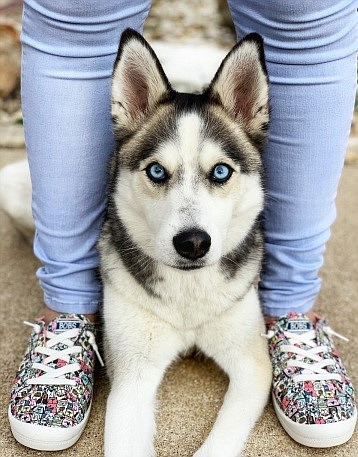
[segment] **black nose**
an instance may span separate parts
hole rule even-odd
[[[209,234],[201,230],[189,230],[180,233],[173,238],[173,243],[176,250],[182,257],[192,260],[195,260],[202,257],[209,251],[211,243],[211,238]]]

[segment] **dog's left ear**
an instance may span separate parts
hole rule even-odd
[[[154,110],[158,103],[170,93],[172,89],[157,57],[153,50],[144,38],[137,32],[132,29],[126,29],[122,34],[118,52],[114,67],[112,78],[112,117],[114,121],[116,130],[134,131],[145,115]]]
[[[258,146],[261,146],[266,136],[266,132],[269,118],[268,97],[268,80],[266,67],[264,58],[263,41],[260,35],[256,33],[251,33],[238,43],[233,48],[223,61],[207,90],[208,94],[216,101],[220,103],[229,114],[236,119],[241,120],[247,133]]]

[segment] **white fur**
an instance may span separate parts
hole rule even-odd
[[[236,247],[246,234],[263,205],[263,195],[259,176],[253,173],[248,175],[240,174],[240,168],[224,155],[219,146],[203,137],[202,121],[198,115],[190,113],[180,118],[177,129],[177,137],[161,146],[156,155],[149,158],[147,162],[157,161],[173,174],[181,167],[185,178],[166,194],[145,195],[141,184],[143,172],[135,173],[123,170],[116,188],[117,211],[128,228],[135,243],[141,247],[145,253],[169,266],[175,266],[180,255],[175,251],[172,240],[177,233],[193,228],[198,228],[208,233],[211,238],[211,249],[205,257],[205,265],[215,264],[224,255]],[[215,193],[209,192],[205,184],[197,182],[199,166],[208,173],[216,163],[225,162],[234,168],[234,174],[231,180],[235,180],[237,189],[224,198],[219,191]],[[145,160],[140,169],[146,168]]]
[[[140,121],[145,112],[149,111],[166,91],[167,87],[158,73],[156,64],[151,57],[149,50],[138,41],[132,38],[130,46],[124,47],[120,60],[120,65],[117,66],[113,73],[112,96],[112,115],[122,120],[124,126],[131,128]]]
[[[158,274],[162,280],[152,287],[161,298],[149,296],[126,269],[117,253],[112,251],[103,256],[102,263],[109,276],[104,280],[104,318],[107,343],[107,363],[112,385],[107,405],[105,440],[105,457],[154,457],[153,439],[155,432],[155,393],[167,367],[180,353],[195,345],[218,363],[231,379],[222,409],[209,436],[194,457],[235,457],[242,451],[249,432],[262,411],[267,399],[271,378],[271,370],[266,344],[260,335],[264,328],[256,290],[250,285],[258,265],[246,267],[235,280],[225,282],[218,266],[220,257],[238,245],[248,232],[263,203],[263,196],[258,174],[241,174],[238,166],[234,164],[238,184],[229,196],[211,194],[204,184],[193,184],[199,166],[209,169],[220,160],[222,153],[217,145],[200,137],[200,118],[196,115],[187,115],[179,120],[178,137],[165,144],[150,161],[157,160],[173,173],[180,165],[185,171],[183,180],[166,194],[143,195],[140,172],[121,171],[116,190],[117,209],[134,242],[150,256],[160,261]],[[172,238],[177,233],[192,226],[201,228],[210,234],[213,243],[206,257],[206,268],[187,272],[173,268],[178,256],[173,247]],[[187,210],[184,215],[180,211],[184,206]]]
[[[220,259],[237,247],[249,232],[263,205],[263,193],[258,173],[241,173],[240,166],[233,162],[214,141],[206,138],[200,115],[192,113],[181,115],[171,136],[133,172],[123,167],[116,180],[113,197],[117,213],[134,243],[150,258],[155,260],[157,281],[150,285],[153,293],[148,293],[127,269],[120,255],[111,243],[107,230],[114,221],[107,221],[99,243],[104,285],[104,313],[107,366],[111,382],[111,389],[107,404],[105,435],[105,457],[154,457],[155,413],[156,391],[167,368],[178,355],[195,345],[218,363],[230,378],[229,387],[215,423],[208,437],[196,453],[194,457],[237,457],[243,449],[249,432],[266,404],[271,382],[271,369],[266,342],[259,334],[265,330],[253,277],[258,274],[259,262],[253,259],[238,269],[234,277],[226,277],[221,270]],[[249,61],[255,66],[253,72],[258,80],[254,114],[267,93],[266,81],[259,64],[256,44],[251,41],[232,52],[212,88],[219,94],[223,104],[228,103],[238,81],[235,64],[247,70]],[[210,249],[203,259],[203,268],[186,272],[176,268],[181,260],[173,245],[173,236],[187,229],[205,230],[211,237]],[[169,172],[172,186],[155,186],[146,175],[146,167],[152,162],[158,162]],[[147,82],[149,100],[163,90],[163,84],[153,85],[159,74],[153,61],[144,63],[141,78]],[[207,175],[215,165],[224,162],[233,167],[233,175],[223,187],[210,184]],[[151,60],[147,49],[138,50],[138,40],[133,37],[134,46],[127,42],[123,50],[135,60],[128,65],[141,64],[144,55]],[[232,123],[242,147],[253,160],[257,157],[241,128]],[[130,100],[135,94],[135,85],[130,85],[128,93],[124,87],[116,89],[114,100]],[[127,68],[122,58],[114,77],[114,86],[123,81]],[[128,113],[118,111],[118,125],[127,123]]]
[[[230,53],[218,77],[215,81],[213,87],[213,91],[218,94],[223,104],[229,112],[240,120],[249,134],[259,129],[261,125],[268,122],[268,91],[267,77],[265,74],[260,61],[258,45],[251,41],[243,41],[235,51]]]
[[[238,90],[238,78],[245,82],[245,76],[250,75],[251,80],[250,88],[254,91],[250,98],[253,103],[252,110],[254,113],[260,107],[267,104],[268,96],[268,87],[266,81],[266,77],[261,67],[258,57],[258,47],[251,42],[247,42],[242,44],[236,52],[230,54],[221,74],[216,83],[216,89],[221,97],[224,105],[228,107],[234,111],[234,106],[237,96],[234,92]],[[245,94],[239,94],[242,96]]]
[[[116,283],[119,287],[106,285],[104,298],[105,302],[104,314],[105,330],[108,340],[108,360],[112,383],[111,391],[107,405],[105,436],[105,456],[144,457],[154,456],[153,441],[155,430],[155,394],[167,367],[179,354],[195,344],[207,355],[213,358],[229,376],[230,384],[222,407],[212,430],[205,442],[194,456],[199,457],[236,457],[242,451],[252,426],[260,415],[266,402],[270,387],[271,369],[267,354],[266,342],[259,336],[264,327],[255,289],[251,288],[244,298],[233,305],[228,299],[230,290],[225,297],[218,297],[215,293],[215,282],[219,280],[212,271],[189,273],[185,279],[182,273],[172,275],[172,296],[176,295],[177,301],[161,306],[148,298],[134,280],[121,271]],[[122,294],[126,287],[128,293]],[[212,297],[208,296],[211,289]]]

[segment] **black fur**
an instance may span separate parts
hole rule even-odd
[[[135,145],[134,152],[130,154],[120,153],[120,167],[129,167],[132,171],[138,168],[140,162],[148,157],[157,149],[159,144],[175,134],[176,119],[186,112],[195,112],[204,117],[207,128],[203,135],[213,139],[221,145],[228,156],[237,163],[239,163],[243,173],[261,172],[259,161],[243,153],[235,137],[228,130],[221,120],[210,111],[210,105],[223,106],[213,91],[212,88],[219,77],[223,67],[229,56],[233,52],[245,42],[252,41],[257,45],[261,65],[267,79],[267,72],[264,55],[263,41],[260,35],[253,33],[248,35],[236,45],[223,61],[208,88],[201,94],[180,93],[173,90],[154,51],[144,38],[137,32],[132,29],[126,29],[122,34],[117,55],[114,66],[114,71],[120,61],[125,46],[132,40],[137,40],[147,49],[156,65],[159,74],[167,90],[152,111],[146,114],[145,125],[149,125],[153,116],[157,113],[158,108],[165,105],[171,107],[171,114],[156,120],[155,124],[151,126],[149,134],[141,135],[142,127],[128,130],[122,126],[117,127],[117,118],[113,117],[115,135],[117,142],[117,150],[122,150],[128,146],[129,150],[131,143]],[[259,132],[246,137],[258,150],[262,149],[266,136],[267,125],[263,124]]]
[[[133,40],[133,39],[139,41],[149,52],[151,56],[155,62],[158,70],[163,80],[166,84],[169,90],[171,88],[170,84],[166,75],[160,63],[158,58],[153,50],[147,41],[143,37],[143,36],[133,29],[127,27],[122,34],[119,42],[119,46],[116,58],[114,64],[112,76],[115,69],[121,57],[124,47],[128,41]]]
[[[140,34],[128,28],[122,35],[114,68],[118,65],[125,44],[132,39],[140,41],[149,51],[156,64],[160,74],[167,86],[167,91],[159,101],[153,111],[147,114],[144,124],[133,130],[115,129],[117,144],[117,149],[111,161],[109,189],[109,199],[106,220],[102,235],[118,253],[126,268],[149,295],[160,298],[152,287],[161,280],[157,273],[155,260],[146,255],[135,243],[126,229],[117,212],[112,196],[121,168],[128,168],[133,171],[138,169],[141,162],[149,157],[157,150],[158,146],[176,133],[177,119],[185,112],[196,112],[204,119],[205,129],[202,136],[217,142],[234,162],[239,164],[242,173],[262,173],[262,167],[258,151],[252,156],[244,152],[244,148],[240,147],[239,140],[232,134],[222,118],[214,114],[210,107],[223,107],[211,91],[210,87],[201,94],[178,93],[172,89],[157,57],[152,49]],[[221,259],[220,266],[224,275],[229,279],[234,278],[237,272],[249,261],[257,262],[261,261],[263,240],[260,221],[257,221],[240,245]],[[258,43],[261,65],[267,75],[261,36],[255,34],[251,34],[243,40],[252,40]],[[247,138],[258,148],[262,136],[260,131],[257,138]],[[222,68],[222,64],[213,80],[217,78]],[[165,110],[160,114],[161,107],[170,108]]]
[[[160,144],[166,141],[176,134],[177,121],[179,117],[188,112],[194,112],[203,118],[205,126],[203,137],[210,139],[219,144],[227,155],[236,163],[239,164],[242,173],[261,173],[261,165],[259,157],[249,155],[239,143],[237,139],[229,130],[223,121],[210,110],[212,103],[206,94],[194,94],[178,93],[173,91],[170,100],[162,101],[162,105],[170,103],[170,115],[161,116],[156,123],[145,134],[140,128],[135,132],[121,137],[117,137],[117,145],[119,166],[128,168],[132,171],[137,170],[141,162],[152,155],[158,148]],[[151,116],[147,115],[146,126],[151,123]],[[126,154],[127,149],[131,152]]]
[[[215,143],[219,144],[227,156],[240,166],[240,171],[245,174],[254,173],[261,173],[262,164],[258,155],[252,157],[248,152],[244,152],[244,148],[240,146],[237,137],[231,133],[227,125],[217,116],[209,111],[204,112],[205,126],[205,132],[203,136],[206,138],[212,139]]]
[[[109,242],[119,255],[125,267],[135,279],[145,290],[150,296],[160,298],[160,296],[154,290],[153,286],[161,280],[156,271],[155,261],[144,253],[142,249],[136,245],[127,231],[126,228],[118,215],[111,197],[110,197],[108,206],[106,222],[104,227],[102,236],[107,238]],[[105,268],[102,274],[106,274]]]
[[[168,117],[163,117],[146,132],[139,130],[119,143],[118,148],[119,148],[118,155],[119,166],[122,167],[129,168],[131,171],[138,170],[141,162],[151,156],[158,148],[161,143],[168,140],[175,132],[176,129],[175,124],[176,119],[172,116]],[[149,116],[146,124],[150,124]]]
[[[263,238],[262,225],[260,220],[257,220],[246,236],[236,248],[220,259],[220,266],[226,278],[233,279],[238,271],[246,264],[250,261],[259,263],[262,259],[262,254]]]

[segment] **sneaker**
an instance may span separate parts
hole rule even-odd
[[[269,341],[269,349],[273,367],[273,404],[279,421],[288,434],[299,443],[311,447],[329,447],[342,444],[349,440],[353,433],[357,419],[357,415],[354,398],[354,389],[331,338],[331,334],[346,339],[332,330],[323,319],[317,317],[317,321],[314,325],[309,318],[303,314],[291,313],[277,319],[269,328],[266,336]]]
[[[27,447],[39,450],[52,451],[65,449],[73,445],[78,439],[84,429],[90,413],[93,389],[94,352],[98,355],[99,360],[103,365],[95,340],[95,324],[91,323],[85,316],[72,314],[63,314],[46,325],[41,319],[34,324],[24,322],[33,327],[26,353],[17,373],[13,384],[8,414],[12,432],[16,440]]]

